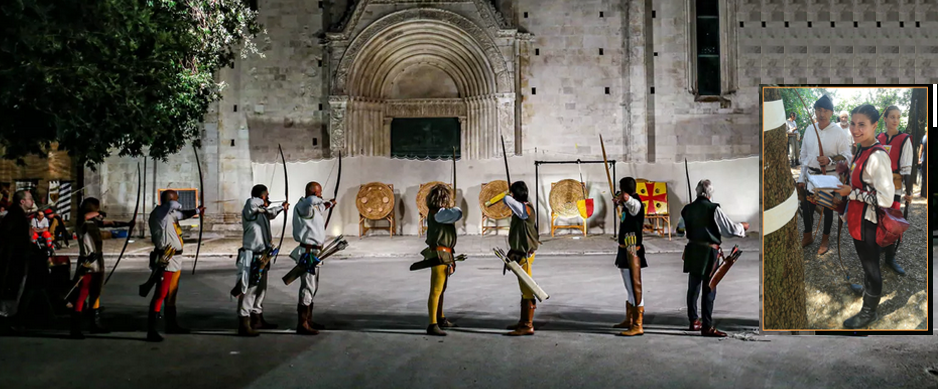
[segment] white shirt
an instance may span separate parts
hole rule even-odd
[[[817,132],[818,124],[811,124],[805,131],[802,141],[800,159],[802,166],[802,172],[798,178],[798,182],[804,182],[805,172],[808,168],[821,169],[821,167],[817,160],[820,152],[817,142],[819,133],[825,156],[832,157],[838,155],[842,155],[848,161],[852,160],[851,147],[851,143],[845,131],[836,122],[832,122],[826,127]],[[832,163],[827,165],[825,175],[837,176],[835,164]]]
[[[636,216],[641,209],[642,204],[640,200],[634,196],[630,196],[629,200],[624,203],[624,206],[630,216]],[[624,214],[623,219],[624,221]]]
[[[506,195],[503,200],[506,204],[512,211],[514,215],[519,217],[520,219],[525,220],[528,218],[527,210],[524,204],[516,200],[510,195]]]
[[[315,195],[311,195],[301,199],[294,208],[293,223],[293,236],[294,240],[301,244],[323,246],[326,237],[325,230],[325,220],[324,213],[333,206],[331,202],[327,202]]]
[[[49,227],[49,219],[44,217],[41,221],[37,218],[33,218],[32,221],[32,227],[36,229],[48,229]]]
[[[264,200],[260,198],[252,198],[247,200],[242,211],[243,241],[243,248],[255,252],[260,252],[272,246],[272,235],[270,227],[270,220],[275,219],[283,209],[283,206],[264,207]]]
[[[796,131],[796,124],[794,120],[787,120],[787,124],[789,128],[788,134],[794,134]]]
[[[887,153],[879,151],[874,151],[867,160],[866,165],[861,178],[862,182],[872,187],[876,192],[875,202],[867,198],[868,192],[861,189],[853,189],[848,196],[848,200],[855,200],[874,205],[873,207],[868,207],[864,217],[867,220],[877,224],[876,207],[891,207],[894,197],[894,186],[892,176],[891,161]],[[855,169],[860,167],[851,163],[851,173]]]
[[[714,215],[716,223],[720,231],[721,235],[739,237],[745,237],[745,229],[742,223],[734,223],[723,213],[721,207],[717,207]]]
[[[181,211],[182,205],[176,201],[171,201],[162,204],[153,210],[148,218],[148,224],[151,234],[151,240],[158,252],[160,252],[168,246],[172,246],[177,252],[183,250],[183,245],[181,237],[177,233],[176,226],[179,220],[185,219]]]

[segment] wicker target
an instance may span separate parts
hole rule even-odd
[[[430,191],[435,185],[442,184],[446,185],[447,188],[452,189],[452,185],[443,182],[437,181],[433,181],[421,185],[417,195],[416,202],[419,212],[421,216],[426,217],[429,211],[426,203],[426,199]],[[456,198],[452,197],[449,205],[447,206],[451,207],[455,206],[454,202]]]
[[[583,191],[583,185],[578,181],[571,179],[565,179],[554,184],[549,195],[549,203],[553,212],[562,217],[580,217],[577,207],[577,200],[584,200]]]
[[[375,220],[385,219],[390,214],[394,207],[394,195],[392,189],[386,184],[378,182],[372,182],[361,186],[361,187],[356,199],[356,205],[361,215],[368,219]]]
[[[511,216],[511,210],[502,200],[488,207],[485,206],[485,203],[497,195],[508,191],[508,183],[504,180],[498,180],[484,184],[479,195],[479,202],[483,215],[491,219],[504,219]]]

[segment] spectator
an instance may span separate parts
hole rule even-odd
[[[61,241],[65,241],[65,246],[69,248],[69,243],[71,236],[67,229],[64,220],[52,209],[46,210],[46,216],[50,221],[50,226],[49,231],[54,235],[55,244],[57,249],[61,249]]]
[[[45,217],[45,212],[37,212],[35,217],[32,219],[31,224],[34,232],[39,233],[49,231],[49,225],[50,227],[49,219]]]

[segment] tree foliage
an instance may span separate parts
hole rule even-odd
[[[803,135],[814,114],[813,104],[825,93],[832,98],[835,108],[833,121],[838,121],[837,116],[842,111],[849,111],[863,104],[872,104],[883,114],[888,106],[894,105],[900,108],[901,114],[899,132],[905,132],[908,124],[910,103],[913,89],[905,88],[867,88],[859,89],[859,94],[852,94],[838,93],[838,89],[828,89],[820,87],[816,88],[781,88],[783,103],[786,109],[786,119],[790,112],[795,112],[799,131]],[[879,120],[876,134],[886,131],[885,120]]]
[[[218,100],[223,85],[215,81],[214,74],[220,68],[233,64],[237,51],[242,55],[259,54],[252,40],[261,30],[252,11],[240,0],[101,0],[89,1],[11,0],[0,5],[0,22],[3,32],[0,43],[0,146],[6,159],[15,159],[19,164],[27,154],[46,155],[52,147],[68,151],[70,156],[92,167],[116,151],[121,156],[140,156],[146,151],[152,157],[165,160],[167,156],[177,152],[191,139],[199,143],[200,123],[211,102]]]

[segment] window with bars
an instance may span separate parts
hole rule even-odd
[[[192,188],[165,188],[163,189],[158,189],[158,195],[157,197],[158,205],[161,205],[162,194],[164,191],[173,190],[177,192],[178,196],[178,201],[182,206],[183,211],[195,210],[199,206],[198,201],[198,189]]]

